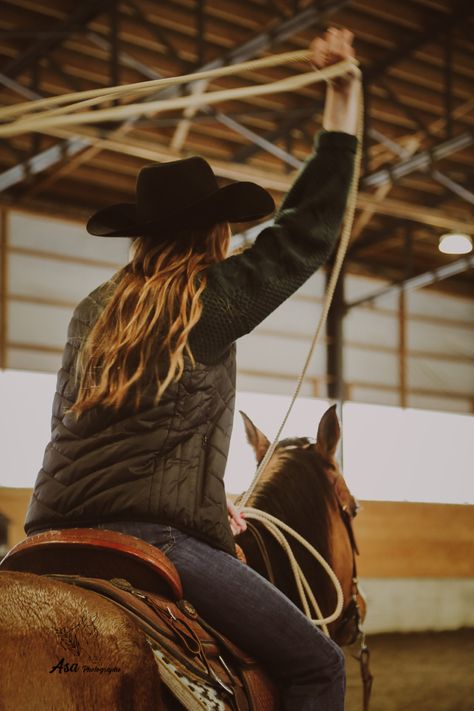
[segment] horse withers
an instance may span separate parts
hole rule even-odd
[[[273,710],[279,706],[275,690],[250,658],[199,621],[191,604],[180,600],[180,581],[160,551],[137,539],[115,533],[118,548],[92,538],[86,546],[82,529],[82,547],[72,532],[59,532],[54,542],[46,538],[29,547],[30,539],[18,544],[3,561],[0,574],[0,632],[4,654],[0,672],[0,705],[1,709],[58,710],[105,708],[123,710],[181,708],[176,697],[188,708]],[[341,644],[348,642],[357,627],[354,582],[354,545],[351,522],[357,506],[333,457],[341,434],[334,407],[329,409],[319,424],[316,442],[301,438],[281,441],[248,503],[282,519],[320,551],[336,572],[344,591],[345,612],[330,628],[330,634]],[[294,582],[280,550],[256,524],[237,540],[250,564],[275,582],[295,603],[300,605]],[[325,573],[295,544],[294,548],[324,615],[331,610],[335,597]],[[259,461],[263,457],[269,441],[244,414],[247,435]],[[164,689],[163,680],[174,691],[172,696]],[[95,536],[112,533],[92,531]]]

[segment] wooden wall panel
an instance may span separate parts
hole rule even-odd
[[[474,576],[474,506],[422,503],[364,501],[355,522],[355,531],[361,553],[358,563],[360,577],[375,578],[461,578]]]
[[[30,500],[32,490],[28,488],[20,488],[0,487],[0,513],[7,517],[9,521],[8,540],[8,545],[11,547],[17,543],[25,537],[23,526],[27,508]]]
[[[362,508],[355,522],[355,531],[361,554],[358,559],[359,577],[364,578],[433,578],[438,579],[474,577],[474,506],[396,502],[361,501]],[[13,545],[24,537],[23,522],[32,490],[0,487],[0,511],[10,519],[9,546]]]

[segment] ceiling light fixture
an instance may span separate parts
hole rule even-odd
[[[449,254],[467,254],[471,252],[473,248],[472,239],[469,235],[461,233],[453,233],[455,232],[443,234],[439,239],[439,249],[442,253]]]

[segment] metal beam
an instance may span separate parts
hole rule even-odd
[[[63,34],[52,36],[44,36],[29,47],[26,51],[10,61],[3,70],[3,73],[10,78],[14,78],[20,74],[26,69],[35,61],[49,52],[55,49],[62,41],[79,27],[86,25],[97,15],[109,9],[110,5],[116,0],[82,0],[70,15],[54,29]]]
[[[450,178],[436,169],[430,172],[432,178],[462,199],[472,205],[474,205],[474,194],[458,183],[454,181]]]
[[[13,168],[6,171],[0,175],[0,193],[32,175],[37,175],[63,161],[65,156],[70,157],[77,156],[85,149],[91,147],[94,143],[94,139],[78,138],[65,139],[67,140],[22,162]],[[123,64],[130,67],[151,79],[163,78],[158,73],[119,50],[118,55]],[[0,73],[0,82],[6,86],[22,95],[26,98],[34,100],[43,98],[40,94],[20,84],[16,81]],[[113,44],[96,33],[88,32],[87,38],[102,49],[114,53]],[[58,172],[57,177],[63,174]]]
[[[463,219],[449,215],[441,210],[427,206],[414,204],[405,200],[394,199],[385,197],[383,201],[379,202],[376,197],[363,192],[359,192],[357,204],[360,209],[364,209],[369,208],[382,214],[394,217],[398,219],[402,218],[408,220],[443,229],[452,229],[465,231],[471,235],[474,231],[474,225],[471,218],[467,217]],[[382,190],[388,186],[382,186]]]
[[[4,191],[31,176],[36,175],[50,168],[55,164],[75,155],[90,145],[91,141],[86,138],[72,137],[43,151],[42,151],[0,174],[0,192]],[[28,98],[34,100],[42,98],[40,94],[33,90],[23,86],[14,80],[0,73],[0,83]]]
[[[306,30],[324,17],[340,9],[348,4],[349,0],[324,0],[317,5],[313,5],[298,13],[275,27],[260,33],[250,40],[219,58],[204,65],[198,71],[203,71],[245,61],[275,44],[284,41],[296,33],[304,29]],[[183,122],[177,128],[171,142],[172,149],[180,150],[183,145],[191,125],[190,120],[199,109],[192,107],[183,112]],[[202,93],[209,84],[208,80],[191,83],[191,95]],[[177,95],[182,88],[170,87],[170,90],[164,90],[160,95],[167,98]]]
[[[148,66],[132,57],[125,52],[121,50],[119,52],[119,60],[123,65],[135,70],[150,79],[162,78],[162,76]],[[106,51],[110,51],[111,43],[103,37],[93,32],[88,32],[86,36],[88,40],[100,48]]]
[[[382,80],[377,80],[377,84],[385,93],[393,104],[395,106],[399,108],[416,127],[416,131],[419,131],[428,138],[432,137],[430,133],[429,128],[419,117],[417,111],[403,103],[399,98],[398,93],[392,89],[392,87],[388,84],[386,79]]]
[[[409,157],[392,167],[380,170],[363,178],[362,183],[363,187],[378,187],[388,184],[392,184],[397,180],[417,170],[427,171],[434,162],[471,145],[474,141],[473,135],[467,132],[451,140],[444,142],[429,150],[421,151]],[[303,162],[290,155],[272,144],[268,140],[254,134],[253,143],[276,155],[295,168],[300,168]],[[440,182],[454,190],[459,195],[462,189],[463,196],[468,202],[472,202],[472,194],[438,172],[442,176]],[[279,132],[272,132],[273,141],[278,136]],[[284,133],[289,129],[285,125],[285,129],[280,132]],[[391,146],[398,145],[391,141]]]
[[[312,5],[284,22],[266,30],[240,46],[235,48],[221,57],[207,64],[198,71],[202,71],[213,68],[245,61],[279,42],[283,42],[301,30],[306,30],[326,16],[339,10],[346,5],[350,4],[350,0],[324,0],[317,5]]]
[[[439,144],[439,146],[416,155],[427,153],[430,160],[425,167],[417,168],[425,171],[429,171],[430,176],[437,182],[468,203],[474,206],[474,194],[448,176],[438,170],[429,170],[433,161],[443,157],[442,155],[434,156],[434,152],[442,146],[448,147],[449,141],[444,144]],[[413,160],[415,160],[415,156],[408,150],[376,129],[371,129],[368,134],[380,143],[384,144],[394,153],[403,159],[408,163]],[[394,177],[391,167],[387,170],[393,180]],[[385,171],[383,168],[379,173],[381,174]],[[385,185],[388,183],[384,182],[378,184]],[[453,144],[449,147],[454,148],[455,144]],[[378,174],[373,173],[372,177]],[[461,135],[456,138],[461,139]],[[469,134],[461,134],[464,136]]]
[[[163,32],[160,27],[150,22],[140,7],[139,8],[133,0],[126,0],[126,3],[132,11],[135,18],[145,27],[148,32],[154,36],[158,43],[162,45],[168,49],[172,56],[178,57],[178,49],[172,42],[168,36],[167,31]],[[189,72],[192,71],[192,67],[191,63],[187,62],[186,63]],[[180,62],[183,63],[185,62],[180,57]]]
[[[282,41],[301,29],[315,22],[323,16],[335,11],[349,2],[349,0],[325,0],[318,9],[310,7],[276,28],[261,33],[249,41],[196,70],[201,71],[247,60],[256,53],[268,48],[272,43]],[[85,148],[90,147],[92,151],[97,139],[88,140],[81,137],[83,144],[81,149],[75,139],[69,139],[62,144],[58,144],[54,148],[58,148],[57,152],[52,151],[45,157],[42,152],[25,163],[18,166],[19,170],[12,169],[0,175],[0,191],[5,189],[24,179],[25,176],[32,173],[37,174],[53,165],[55,156],[66,154],[74,155]],[[170,87],[146,99],[151,100],[159,96],[163,98],[170,98],[181,93],[182,87]],[[137,119],[129,119],[111,132],[113,134],[132,127]],[[91,32],[90,37],[95,44],[104,47],[110,47],[110,43]],[[126,63],[141,72],[142,64],[127,56]],[[157,77],[157,73],[148,70],[143,72],[148,77],[152,76]],[[246,138],[250,137],[249,129],[242,126],[241,130],[246,132]],[[261,139],[256,133],[251,140]],[[28,167],[31,162],[34,166],[33,171]],[[11,89],[12,81],[6,77]],[[237,122],[232,125],[237,131]],[[203,82],[193,82],[194,86]],[[284,159],[283,154],[278,154],[280,158]],[[120,52],[121,59],[124,54]]]
[[[50,56],[46,57],[46,61],[49,66],[62,80],[65,84],[70,86],[74,91],[80,91],[83,89],[83,85],[74,76],[68,75],[66,73],[58,62]]]
[[[392,183],[409,174],[417,170],[425,171],[430,168],[433,162],[439,160],[448,156],[471,145],[474,141],[474,136],[469,132],[465,132],[457,137],[441,143],[428,150],[419,151],[412,156],[406,158],[395,165],[388,168],[377,171],[363,178],[362,183],[364,187],[378,187],[387,183]]]
[[[370,220],[374,212],[381,211],[376,205],[382,203],[390,191],[391,187],[391,183],[387,183],[376,189],[373,197],[375,202],[372,206],[368,206],[356,217],[353,228],[352,235],[353,244],[358,239],[364,228]],[[423,138],[426,134],[422,131],[403,137],[403,141],[408,141],[408,149],[400,146],[400,150],[404,151],[403,157],[408,157],[413,155],[419,147]],[[459,118],[470,112],[474,106],[474,99],[470,99],[454,109],[453,114],[453,118]],[[439,118],[429,124],[429,133],[438,134],[444,129],[446,123],[445,118]],[[393,145],[400,145],[394,144],[389,148],[393,151]]]
[[[404,291],[413,290],[425,287],[455,275],[466,271],[474,267],[474,254],[461,258],[455,261],[418,275],[373,292],[366,296],[346,304],[346,310],[370,303],[383,296]]]
[[[299,167],[299,163],[293,156],[274,145],[273,139],[269,140],[262,137],[233,118],[221,112],[218,112],[208,107],[207,112],[210,117],[238,133],[257,145],[261,148],[281,159],[294,167]],[[125,65],[129,66],[139,72],[152,79],[158,79],[163,77],[159,73],[134,59],[124,52],[120,52],[120,61]],[[102,48],[108,50],[111,44],[95,33],[88,33],[88,38]],[[295,125],[301,121],[301,116],[303,112],[298,112],[297,117],[292,117],[292,123]],[[310,110],[304,109],[304,115],[308,115]],[[201,108],[206,111],[206,106]],[[316,109],[311,108],[311,113]],[[179,123],[181,119],[176,119]]]
[[[33,175],[36,175],[43,172],[51,167],[55,164],[73,156],[83,150],[90,144],[87,139],[79,138],[71,138],[63,143],[59,143],[41,152],[21,163],[7,170],[0,174],[0,192],[1,192]]]
[[[289,131],[301,125],[301,123],[308,119],[310,115],[314,115],[321,111],[323,106],[321,102],[316,102],[314,106],[304,108],[285,120],[275,129],[267,133],[263,136],[259,135],[259,139],[266,145],[274,145],[275,141],[285,135]],[[233,157],[234,162],[244,163],[262,148],[266,149],[263,145],[261,146],[257,141],[253,141],[253,144],[240,149]]]
[[[277,157],[287,164],[294,168],[300,168],[302,163],[300,160],[296,158],[288,152],[280,148],[273,143],[262,137],[260,135],[244,126],[233,119],[218,111],[215,115],[216,120],[222,124],[247,138],[251,142],[267,152]]]
[[[364,133],[368,135],[369,131],[367,107],[369,103],[369,94],[368,90],[369,84],[373,82],[386,72],[387,69],[403,59],[410,53],[414,51],[429,39],[433,39],[435,35],[443,31],[446,26],[446,15],[436,17],[432,22],[433,28],[414,35],[404,44],[402,48],[399,47],[395,50],[387,53],[386,57],[379,62],[373,67],[363,70],[365,103],[366,104]],[[244,161],[253,155],[258,151],[258,147],[254,146],[242,151],[237,155],[236,160],[240,161]],[[462,13],[466,14],[470,9],[470,3],[465,0],[458,0],[453,11],[453,16],[456,11],[457,6],[461,6]],[[281,135],[280,131],[273,131],[262,137],[263,139],[270,142]],[[418,126],[428,135],[428,131],[420,122],[418,118],[411,116],[412,120],[415,120]],[[392,93],[390,87],[384,86],[387,93]],[[409,109],[400,104],[404,111]],[[457,17],[456,22],[462,18]]]
[[[31,89],[20,84],[3,73],[0,73],[0,83],[18,93],[28,99],[35,100],[42,97]]]
[[[379,204],[377,197],[361,191],[358,196],[358,208],[364,210],[368,208],[375,210],[380,213],[400,218],[401,214],[405,219],[444,229],[462,230],[472,235],[474,226],[469,217],[454,217],[440,210],[413,204],[406,201],[388,199]],[[135,140],[131,141],[119,136],[102,139],[100,135],[91,130],[82,129],[80,133],[76,133],[75,137],[87,138],[92,137],[96,142],[96,150],[109,150],[125,155],[133,156],[145,160],[157,162],[179,159],[180,155],[162,146],[155,145],[151,148],[148,141]],[[256,169],[253,167],[215,159],[212,164],[217,175],[233,180],[249,180],[257,182],[264,187],[282,192],[286,192],[291,186],[291,176]],[[47,134],[60,138],[70,135],[69,131],[57,129],[51,129]]]
[[[422,44],[428,41],[433,41],[437,36],[446,31],[447,26],[454,26],[462,22],[468,15],[472,13],[472,0],[457,0],[453,4],[451,13],[447,18],[446,13],[436,13],[431,9],[428,17],[425,23],[423,32],[408,37],[406,41],[400,44],[392,50],[388,52],[386,56],[365,72],[368,83],[372,83],[376,78],[385,73],[387,69],[405,58],[413,52]]]
[[[376,65],[364,71],[364,85],[366,89],[365,102],[368,106],[369,95],[368,88],[369,84],[374,82],[389,69],[389,67],[404,59],[427,41],[431,41],[446,30],[446,26],[452,28],[463,20],[465,16],[470,14],[472,6],[470,0],[457,0],[448,19],[445,14],[440,13],[428,20],[422,33],[418,33],[408,38],[406,42],[397,47],[386,55],[385,59],[378,61]],[[428,127],[424,126],[417,114],[400,102],[395,93],[386,83],[382,82],[383,87],[395,104],[401,108],[417,126],[419,133],[426,137],[430,137],[432,126],[436,125],[436,122]],[[356,239],[370,220],[373,211],[366,210],[359,216],[354,225],[354,235]],[[381,202],[390,190],[390,184],[387,183],[377,189],[377,197]],[[368,162],[367,141],[365,141],[365,173],[368,173]],[[365,125],[365,134],[369,133],[369,127]],[[411,153],[415,152],[416,148],[412,147]]]

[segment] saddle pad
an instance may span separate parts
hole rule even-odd
[[[227,711],[226,705],[218,693],[215,688],[199,679],[194,678],[191,674],[172,658],[161,650],[156,645],[149,641],[151,647],[158,666],[161,679],[171,692],[184,707],[190,711]]]

